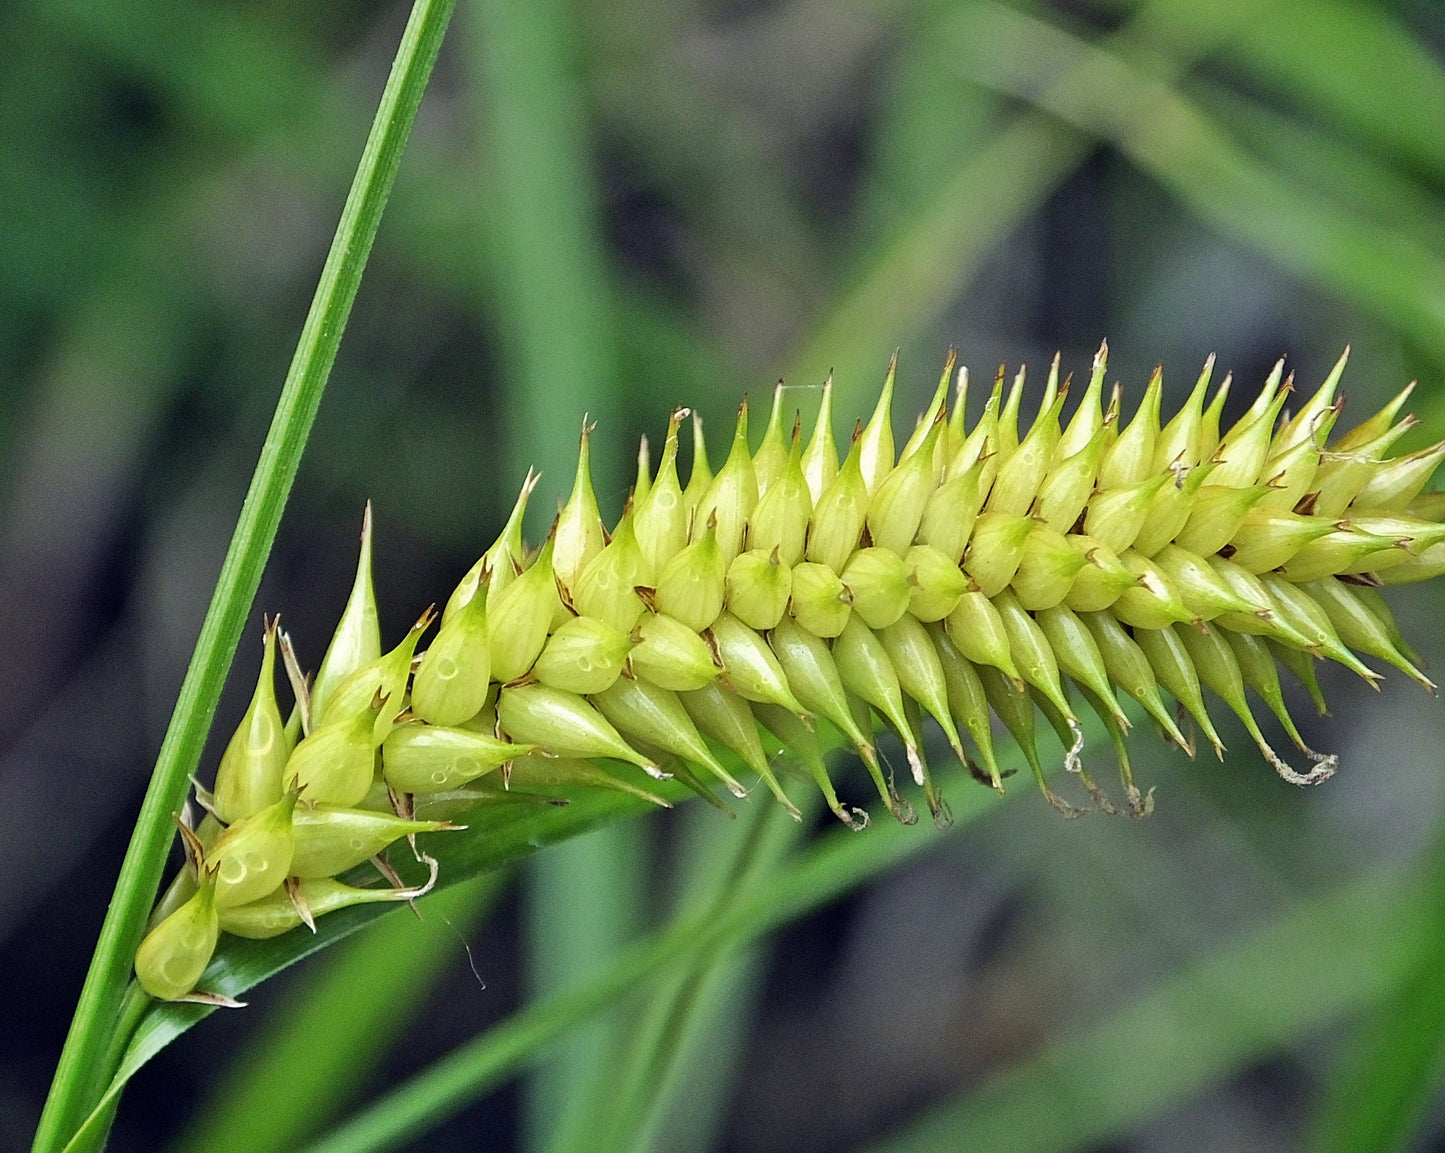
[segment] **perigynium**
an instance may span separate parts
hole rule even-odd
[[[694,416],[694,466],[685,486],[678,475],[679,435],[689,412],[673,412],[656,473],[644,440],[634,492],[615,527],[603,525],[589,475],[589,427],[583,429],[575,484],[540,548],[525,547],[520,526],[537,477],[528,475],[506,527],[450,595],[431,645],[416,651],[435,614],[427,610],[397,648],[382,654],[372,584],[369,509],[354,589],[314,682],[308,685],[284,634],[268,621],[260,682],[202,804],[209,815],[185,835],[189,861],[163,898],[135,961],[141,985],[156,998],[209,998],[194,989],[221,932],[272,936],[351,903],[416,897],[376,855],[399,838],[457,828],[446,821],[497,787],[614,787],[656,798],[629,771],[746,796],[740,765],[798,817],[784,785],[817,787],[838,819],[861,830],[869,817],[837,796],[821,754],[839,741],[857,750],[890,814],[906,824],[917,819],[874,741],[879,726],[895,733],[936,825],[951,820],[924,750],[928,722],[978,781],[1004,789],[993,740],[995,717],[1020,744],[1043,795],[1059,810],[1148,813],[1153,799],[1132,781],[1120,692],[1137,702],[1167,739],[1193,755],[1199,735],[1223,755],[1204,690],[1235,712],[1265,758],[1287,782],[1315,785],[1335,772],[1338,758],[1310,750],[1285,707],[1277,666],[1288,668],[1324,712],[1313,660],[1334,659],[1376,685],[1358,653],[1391,664],[1429,689],[1379,590],[1445,572],[1445,494],[1423,492],[1445,444],[1391,459],[1385,453],[1415,419],[1399,415],[1410,389],[1331,444],[1345,356],[1310,398],[1291,411],[1292,383],[1277,365],[1247,412],[1227,431],[1219,427],[1229,377],[1211,390],[1212,358],[1180,410],[1163,423],[1158,370],[1127,419],[1118,385],[1105,398],[1106,345],[1065,424],[1069,385],[1053,363],[1032,425],[1020,428],[1024,372],[1005,391],[1002,371],[972,428],[963,419],[967,375],[949,358],[932,402],[897,450],[892,419],[893,367],[869,423],[857,427],[841,459],[832,434],[829,385],[808,443],[778,388],[759,449],[750,449],[745,401],[725,463],[712,473]],[[1114,798],[1084,765],[1080,706],[1097,716],[1117,752],[1122,794]],[[1064,767],[1083,785],[1080,805],[1050,788],[1035,738],[1038,711],[1062,741]],[[1250,709],[1250,691],[1272,712],[1304,759],[1297,769],[1272,749]],[[351,888],[335,878],[372,857],[393,882],[385,889]],[[278,646],[298,701],[283,725],[272,683]]]

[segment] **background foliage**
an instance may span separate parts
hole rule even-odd
[[[901,346],[900,417],[921,405],[950,342],[982,379],[1000,362],[1083,371],[1101,336],[1111,339],[1111,370],[1135,398],[1156,361],[1178,396],[1210,350],[1250,389],[1280,354],[1312,386],[1349,341],[1348,422],[1418,376],[1419,446],[1445,428],[1444,21],[1429,3],[1078,0],[1071,4],[462,0],[407,156],[256,608],[282,610],[305,660],[316,663],[345,595],[362,500],[378,507],[377,584],[388,643],[490,543],[530,463],[562,494],[584,410],[602,422],[593,455],[605,513],[620,509],[639,433],[657,437],[673,403],[697,406],[721,450],[738,396],[836,374],[842,414],[865,412],[893,347]],[[1436,1078],[1444,1049],[1445,869],[1441,862],[1440,706],[1395,676],[1379,699],[1341,676],[1326,685],[1336,715],[1308,724],[1312,744],[1342,753],[1341,776],[1307,795],[1280,784],[1240,738],[1224,765],[1135,746],[1160,808],[1149,822],[1061,821],[1023,785],[1005,802],[972,803],[954,835],[891,830],[857,873],[867,883],[752,946],[684,956],[637,976],[617,1012],[573,1020],[530,1080],[508,1082],[416,1138],[414,1148],[862,1149],[1390,1149],[1440,1143]],[[0,1147],[27,1144],[134,812],[406,11],[396,4],[53,0],[0,10],[0,642],[0,934],[14,1026],[0,1031]],[[210,1019],[141,1073],[121,1109],[113,1149],[289,1149],[544,992],[610,973],[605,958],[680,907],[706,923],[737,907],[766,929],[760,908],[802,850],[756,813],[731,824],[702,806],[568,842],[506,880],[449,891],[424,923],[398,916],[255,993],[248,1011]],[[1408,633],[1440,667],[1437,594],[1418,586],[1395,597]],[[256,653],[247,648],[220,716],[222,734],[245,708]]]

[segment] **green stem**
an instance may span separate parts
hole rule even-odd
[[[426,84],[456,0],[416,0],[388,79],[269,430],[143,802],[34,1141],[34,1153],[49,1153],[62,1147],[98,1099],[108,1081],[103,1067],[116,1027],[134,953],[158,885],[173,833],[169,815],[181,806],[252,603]]]

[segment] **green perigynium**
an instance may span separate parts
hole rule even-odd
[[[840,455],[831,430],[831,387],[807,442],[779,386],[759,449],[751,451],[744,402],[726,461],[712,472],[694,415],[694,465],[686,485],[678,477],[679,430],[689,410],[673,412],[655,475],[644,442],[634,496],[610,534],[602,522],[589,476],[589,428],[584,429],[573,491],[540,549],[524,547],[520,520],[537,478],[529,473],[508,526],[451,593],[437,637],[418,655],[430,610],[391,653],[381,653],[371,581],[369,509],[355,588],[308,700],[304,687],[288,741],[273,694],[276,627],[268,625],[260,685],[219,769],[210,828],[136,959],[142,985],[159,998],[190,996],[221,931],[268,936],[358,901],[409,898],[418,890],[349,888],[336,877],[400,838],[448,831],[447,819],[510,788],[612,787],[652,798],[637,772],[747,792],[718,754],[727,751],[797,817],[784,781],[812,781],[841,821],[861,829],[867,814],[839,800],[822,757],[840,738],[860,754],[887,809],[902,822],[916,819],[873,741],[879,723],[897,734],[936,824],[950,820],[926,759],[925,717],[978,781],[1003,789],[990,726],[996,716],[1017,740],[1044,795],[1065,813],[1081,812],[1049,789],[1035,738],[1040,710],[1094,809],[1145,814],[1151,801],[1132,781],[1120,692],[1139,703],[1169,739],[1193,754],[1196,730],[1222,754],[1204,690],[1225,702],[1284,780],[1313,785],[1333,773],[1337,759],[1309,750],[1284,704],[1277,666],[1297,677],[1323,711],[1313,660],[1332,658],[1373,683],[1379,677],[1352,650],[1395,666],[1430,690],[1378,589],[1445,573],[1445,494],[1423,492],[1445,444],[1391,459],[1385,455],[1414,418],[1400,415],[1408,389],[1363,424],[1328,443],[1344,404],[1336,394],[1345,359],[1296,411],[1280,365],[1233,428],[1219,427],[1228,376],[1211,392],[1212,357],[1180,411],[1162,420],[1162,374],[1154,373],[1137,408],[1126,417],[1117,385],[1105,403],[1106,346],[1066,422],[1070,387],[1054,361],[1033,424],[1020,428],[1025,376],[998,376],[978,422],[965,425],[963,369],[951,412],[952,353],[931,403],[900,450],[894,447],[891,365],[877,408]],[[1115,801],[1082,764],[1082,708],[1098,715],[1118,756],[1123,798]],[[1250,710],[1249,692],[1264,702],[1308,763],[1300,772],[1271,748]],[[801,772],[782,779],[765,751],[781,742]]]

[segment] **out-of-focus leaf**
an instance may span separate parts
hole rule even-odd
[[[1300,903],[1268,925],[1222,947],[1095,1025],[1048,1047],[1040,1055],[928,1113],[867,1153],[952,1153],[960,1149],[1006,1149],[1013,1153],[1056,1153],[1105,1145],[1160,1111],[1293,1044],[1342,1015],[1363,1008],[1398,986],[1405,966],[1418,954],[1419,940],[1414,925],[1425,899],[1420,882],[1393,871],[1372,873],[1341,888]]]

